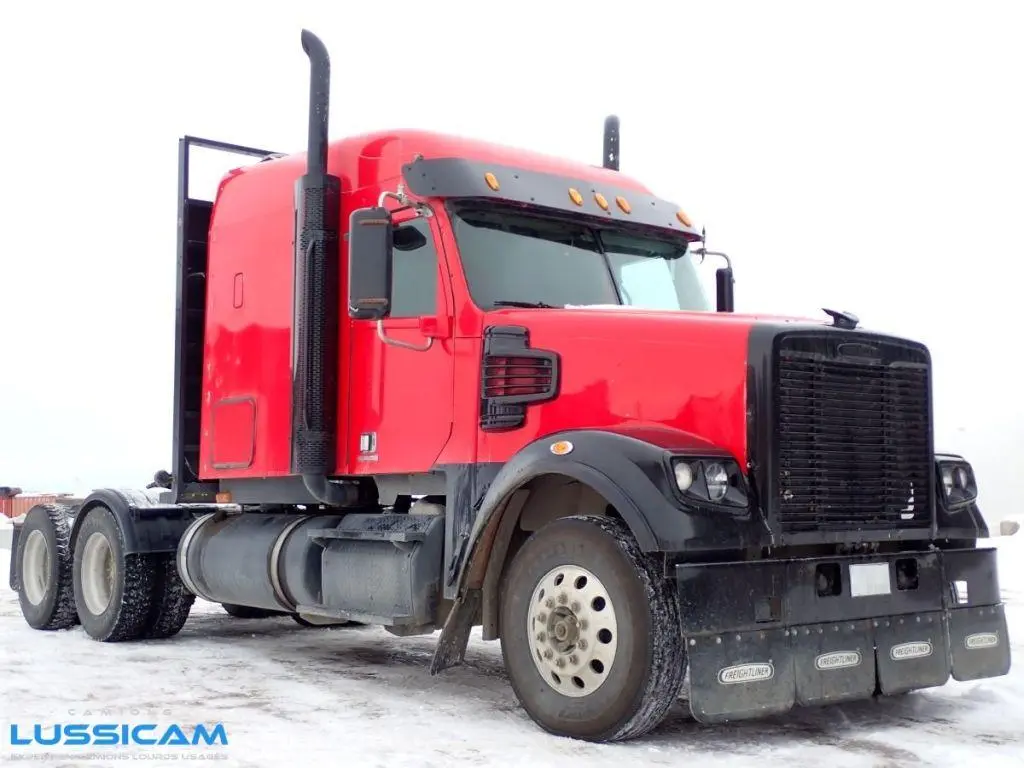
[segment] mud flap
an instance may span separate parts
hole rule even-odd
[[[1007,675],[1011,664],[1008,634],[1003,604],[987,607],[955,609],[950,612],[949,635],[953,679],[964,681]]]
[[[876,681],[873,632],[870,621],[832,623],[791,629],[793,644],[797,702],[802,705],[819,705],[871,697],[875,691]]]
[[[795,703],[795,686],[789,630],[777,629],[689,638],[686,643],[690,667],[690,685],[689,702],[693,717],[699,722],[707,724],[766,716],[789,711]]]
[[[876,657],[878,681],[881,692],[887,696],[922,688],[942,686],[948,681],[950,675],[949,653],[946,624],[943,613],[939,612],[919,613],[873,620],[876,642]]]

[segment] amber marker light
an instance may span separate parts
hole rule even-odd
[[[551,453],[557,456],[563,456],[569,454],[574,448],[573,444],[569,441],[563,441],[565,440],[555,442],[550,445],[550,449]]]
[[[577,189],[573,188],[569,188],[569,196],[572,201],[578,206],[582,206],[583,202],[583,198],[581,194]]]
[[[676,214],[677,220],[683,225],[689,228],[692,228],[692,221],[688,215],[683,210],[679,210]]]
[[[494,174],[490,172],[487,172],[484,177],[488,187],[494,191],[498,191],[500,189],[500,185],[498,180]]]
[[[609,204],[606,198],[599,192],[594,192],[594,198],[599,207],[607,212],[609,209]]]
[[[616,196],[616,202],[618,206],[623,212],[627,214],[631,213],[631,207],[629,203],[625,198],[621,196]]]

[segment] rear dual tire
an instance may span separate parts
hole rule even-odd
[[[103,506],[92,507],[85,512],[72,546],[70,508],[62,505],[39,505],[30,511],[20,532],[15,564],[19,598],[23,615],[32,628],[44,630],[65,629],[80,623],[91,638],[111,642],[127,640],[167,638],[178,633],[186,621],[195,599],[179,579],[173,554],[126,554],[120,525],[111,511]]]
[[[29,512],[19,533],[18,546],[14,555],[18,597],[22,613],[28,625],[37,630],[58,630],[70,628],[78,623],[73,588],[69,508],[62,504],[35,505]]]
[[[130,554],[125,552],[123,532],[113,513],[104,506],[90,508],[77,533],[73,567],[75,602],[83,628],[93,639],[109,642],[142,639],[161,639],[175,635],[182,629],[195,599],[180,580],[173,554]]]
[[[592,741],[618,741],[640,737],[659,724],[679,695],[686,668],[685,649],[681,638],[677,600],[670,582],[662,576],[657,559],[642,552],[626,526],[617,519],[598,517],[571,517],[554,521],[531,536],[516,555],[506,575],[501,608],[501,644],[505,664],[515,695],[531,718],[550,733]]]

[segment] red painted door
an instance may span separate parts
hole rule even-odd
[[[392,311],[378,332],[377,321],[351,320],[349,403],[346,434],[352,474],[408,473],[428,471],[434,464],[452,433],[453,399],[453,302],[446,261],[435,218],[397,216],[392,287]]]

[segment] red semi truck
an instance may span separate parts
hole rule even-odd
[[[513,690],[530,717],[549,732],[602,742],[638,737],[654,727],[681,693],[687,670],[691,714],[706,724],[779,713],[798,705],[824,704],[1007,674],[1011,660],[993,549],[977,546],[988,535],[969,462],[934,451],[930,352],[914,341],[859,329],[856,317],[837,311],[821,322],[735,314],[732,268],[719,268],[713,298],[703,288],[696,269],[708,253],[688,216],[619,171],[618,123],[606,121],[604,163],[596,167],[431,133],[402,130],[328,141],[329,58],[319,38],[302,31],[311,70],[308,152],[287,155],[187,137],[180,141],[173,468],[146,491],[98,490],[73,508],[41,504],[17,527],[10,577],[29,625],[41,630],[80,625],[100,642],[166,638],[180,631],[196,596],[223,604],[235,615],[287,614],[304,623],[366,622],[400,635],[439,633],[432,673],[461,662],[472,626],[500,644]],[[190,151],[199,146],[251,155],[255,161],[224,176],[212,203],[189,196]]]

